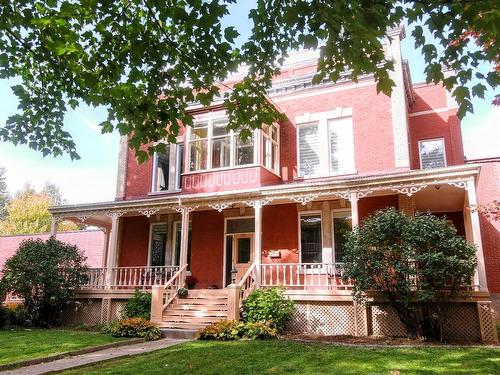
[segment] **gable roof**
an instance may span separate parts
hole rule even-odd
[[[102,265],[104,238],[104,233],[100,230],[83,230],[81,231],[59,232],[56,237],[60,241],[74,245],[76,245],[84,254],[87,258],[87,265],[90,267],[101,267]],[[5,261],[14,255],[22,241],[29,239],[39,239],[46,240],[50,237],[50,233],[41,233],[37,234],[0,236],[0,272],[3,267]]]

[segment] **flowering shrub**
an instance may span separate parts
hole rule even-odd
[[[149,321],[145,319],[141,318],[127,318],[120,320],[114,321],[104,326],[103,331],[115,337],[134,337],[143,338],[148,341],[156,340],[161,337],[161,333],[159,329]]]
[[[267,323],[261,322],[246,322],[234,320],[223,320],[219,322],[214,323],[198,332],[197,337],[200,340],[209,340],[228,341],[244,339],[250,340],[261,339],[273,339],[278,337],[278,331]]]

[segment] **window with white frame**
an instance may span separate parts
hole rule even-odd
[[[279,175],[279,128],[274,124],[272,125],[265,125],[262,127],[263,141],[262,148],[263,162],[263,166]]]
[[[189,171],[193,172],[253,164],[255,163],[254,141],[253,136],[245,140],[241,139],[239,133],[232,130],[227,130],[228,119],[224,116],[214,118],[195,121],[189,132],[188,152],[189,158]]]
[[[322,221],[320,213],[301,213],[299,217],[300,219],[300,240],[301,262],[304,263],[322,263]]]
[[[419,149],[420,161],[421,169],[426,169],[444,167],[446,166],[446,161],[444,139],[440,138],[441,139],[437,139],[425,140],[419,141]]]
[[[332,218],[333,222],[332,228],[333,230],[334,257],[336,263],[343,262],[345,252],[345,248],[348,234],[352,232],[352,219],[351,212],[347,211],[341,211],[337,212],[333,212]]]
[[[182,142],[175,145],[171,144],[167,145],[165,153],[159,154],[158,153],[154,155],[152,189],[153,192],[172,191],[181,189],[181,175],[183,172],[183,154],[184,146]]]
[[[166,223],[156,223],[151,225],[150,236],[150,243],[149,258],[148,260],[149,266],[156,267],[165,266],[165,258],[167,239],[168,231],[168,227]]]
[[[299,177],[307,177],[334,174],[346,174],[355,172],[353,130],[352,117],[333,117],[327,113],[311,116],[307,116],[315,121],[310,121],[297,123]]]

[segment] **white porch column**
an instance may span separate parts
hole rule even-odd
[[[354,230],[359,224],[358,202],[358,200],[357,193],[354,192],[350,194],[351,213],[352,229]]]
[[[105,268],[107,263],[107,259],[109,250],[110,234],[110,228],[106,227],[107,228],[102,228],[104,235],[103,252],[102,254],[101,267]]]
[[[256,272],[256,286],[259,287],[261,282],[260,278],[261,268],[262,241],[262,204],[260,200],[256,200],[254,203],[254,218],[255,222],[254,229],[255,233],[254,244],[254,261]]]
[[[106,265],[107,269],[106,270],[106,288],[110,290],[113,280],[113,269],[116,264],[116,255],[118,243],[119,225],[119,215],[113,215],[112,217],[111,232],[109,236],[109,241],[107,254]]]
[[[51,223],[51,232],[50,230],[51,236],[56,237],[57,233],[57,229],[58,223],[57,218],[54,216],[52,216]]]
[[[487,281],[484,260],[480,227],[479,215],[476,209],[477,205],[477,198],[476,194],[475,181],[472,179],[467,181],[467,185],[466,188],[469,207],[470,222],[471,228],[470,235],[471,233],[471,241],[476,245],[477,251],[476,255],[477,257],[477,280],[481,291],[487,291]]]
[[[180,260],[179,264],[181,268],[188,263],[188,252],[189,230],[189,207],[183,207],[181,213],[181,241]]]

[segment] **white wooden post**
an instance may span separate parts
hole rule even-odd
[[[106,288],[109,289],[111,288],[113,282],[112,277],[113,279],[113,269],[116,263],[116,254],[118,242],[119,224],[119,215],[113,215],[112,218],[111,233],[109,238],[109,242],[107,255],[106,266],[107,267],[106,272]]]
[[[469,206],[471,231],[470,232],[472,236],[471,241],[476,245],[477,251],[476,255],[477,257],[477,281],[479,285],[479,289],[482,291],[487,291],[487,281],[484,260],[480,227],[479,215],[476,209],[477,207],[477,198],[476,194],[475,183],[473,179],[467,181],[466,189]]]
[[[151,317],[150,321],[157,324],[162,322],[163,308],[163,300],[164,290],[163,286],[159,285],[152,285],[151,306]]]
[[[104,268],[106,267],[108,254],[109,250],[110,234],[110,227],[106,227],[102,229],[104,234],[103,252],[102,254],[101,267]]]
[[[57,218],[54,216],[52,216],[51,227],[51,236],[56,237],[57,233],[57,229],[58,223]]]
[[[235,284],[233,283],[227,286],[228,295],[227,320],[239,320],[240,316],[240,304],[239,306],[240,288]]]
[[[188,252],[189,230],[189,210],[187,207],[183,207],[181,213],[181,242],[180,259],[179,266],[182,267],[188,263]]]
[[[255,233],[254,244],[254,261],[256,273],[256,287],[260,286],[261,263],[262,243],[262,205],[260,200],[256,200],[254,203],[254,213],[255,217],[254,218],[255,222],[254,229]]]
[[[351,215],[352,227],[353,231],[359,224],[358,202],[358,200],[357,193],[353,192],[350,197],[351,211]]]

